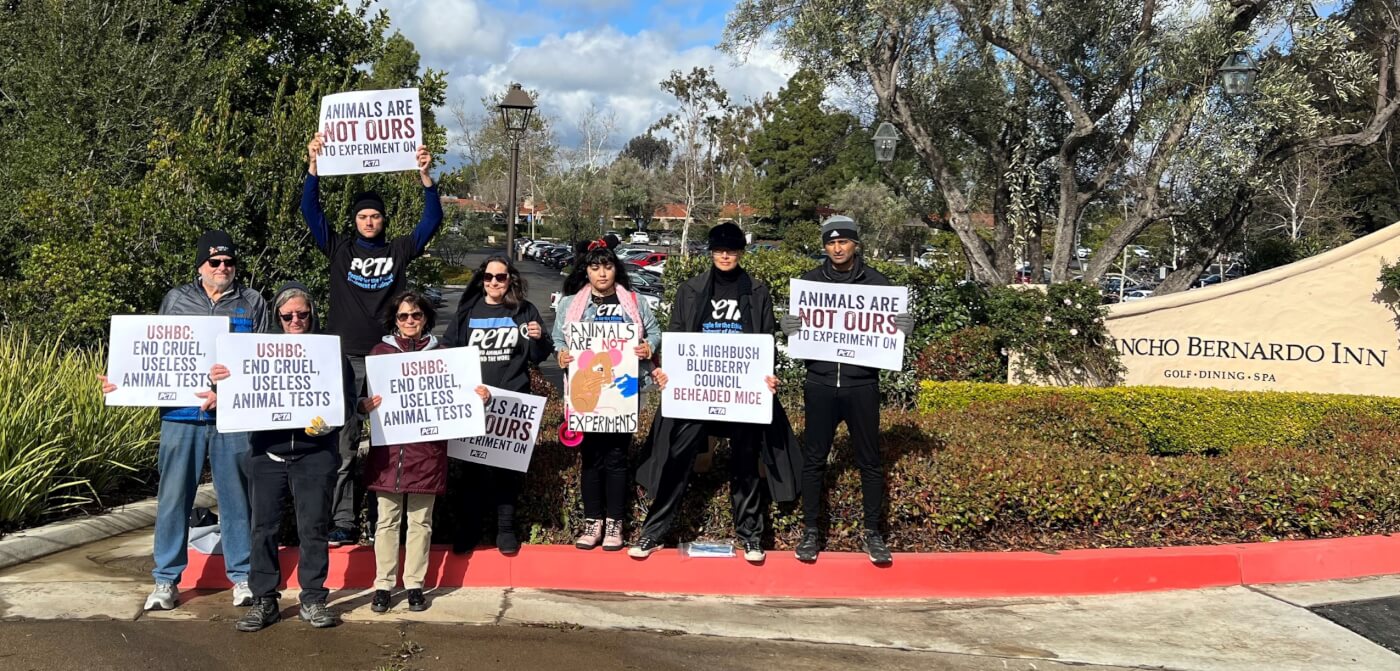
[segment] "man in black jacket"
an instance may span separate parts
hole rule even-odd
[[[243,464],[248,475],[252,534],[250,584],[254,604],[236,623],[237,630],[252,633],[280,620],[277,588],[282,579],[278,550],[284,501],[289,493],[293,498],[299,542],[300,617],[318,629],[337,625],[337,619],[327,606],[328,591],[324,586],[328,571],[328,532],[331,522],[333,494],[340,460],[335,429],[318,420],[308,428],[259,431],[250,433],[251,448]],[[284,334],[316,334],[317,321],[313,303],[306,286],[294,281],[284,284],[275,296],[273,313]],[[342,357],[342,372],[347,420],[352,418],[356,397],[348,358]],[[211,378],[215,383],[229,376],[228,368],[217,363],[211,371]],[[217,396],[209,392],[204,406],[211,408],[217,404]]]
[[[697,454],[708,436],[729,437],[731,506],[736,531],[746,560],[756,563],[766,558],[760,541],[766,522],[769,494],[778,501],[790,501],[797,497],[797,480],[801,470],[800,452],[783,409],[775,401],[773,422],[766,425],[664,418],[657,412],[647,442],[647,460],[638,468],[637,479],[652,500],[639,542],[628,551],[633,558],[643,559],[661,547],[678,513]],[[750,276],[739,264],[746,243],[742,232],[736,224],[726,223],[713,227],[708,235],[713,268],[685,282],[677,291],[668,331],[717,334],[774,333],[774,308],[768,286]],[[767,380],[770,394],[776,391],[777,379],[770,375]],[[768,491],[764,491],[759,465],[766,468]],[[667,377],[661,368],[654,374],[663,387]]]
[[[815,561],[819,550],[820,509],[824,498],[824,480],[828,456],[837,427],[843,420],[847,424],[856,462],[860,470],[864,526],[863,547],[872,562],[878,565],[891,564],[892,556],[880,532],[880,518],[884,503],[884,480],[879,447],[879,370],[869,367],[808,359],[804,393],[806,425],[804,438],[802,490],[804,530],[795,552],[798,559],[807,562]],[[827,257],[822,264],[800,278],[807,281],[882,286],[890,286],[889,280],[878,271],[864,265],[859,252],[859,227],[850,217],[837,215],[828,218],[821,226],[821,236]],[[791,310],[782,320],[782,328],[790,337],[802,327],[801,319]],[[906,313],[895,316],[896,326],[907,335],[912,331],[912,316]]]
[[[319,132],[308,145],[308,171],[303,188],[301,211],[316,246],[329,258],[329,319],[326,332],[341,336],[343,353],[349,356],[354,373],[356,399],[364,395],[364,357],[386,334],[382,320],[392,298],[406,289],[408,264],[423,253],[444,218],[437,190],[428,171],[433,160],[426,147],[418,147],[417,162],[425,201],[421,219],[410,235],[389,240],[386,235],[387,215],[383,198],[372,190],[355,195],[349,212],[353,234],[345,235],[333,230],[320,206],[317,160],[324,140]],[[357,505],[363,493],[354,475],[361,425],[359,415],[351,415],[338,435],[341,460],[333,503],[335,527],[329,536],[332,547],[358,541]]]

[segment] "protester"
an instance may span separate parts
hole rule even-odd
[[[406,513],[408,521],[406,549],[403,564],[403,582],[411,611],[421,611],[427,608],[422,589],[427,569],[431,537],[433,509],[436,497],[445,494],[447,474],[447,440],[371,447],[365,474],[368,490],[377,492],[378,516],[374,545],[377,573],[371,607],[377,613],[387,612],[390,605],[390,592],[397,584],[401,519]],[[384,329],[392,332],[370,351],[370,356],[437,349],[440,343],[430,333],[436,322],[436,313],[431,303],[415,292],[410,291],[396,295],[384,320]],[[360,399],[360,410],[367,414],[380,406],[382,395]],[[485,401],[490,398],[485,387],[479,385],[475,392]]]
[[[573,359],[565,340],[565,324],[584,322],[620,322],[641,324],[641,341],[633,350],[636,356],[646,362],[660,346],[661,331],[649,307],[632,292],[626,270],[603,239],[591,244],[565,282],[552,333],[558,363],[564,370]],[[626,508],[627,472],[627,450],[632,434],[620,433],[590,433],[583,436],[580,487],[584,504],[584,529],[574,544],[581,549],[591,549],[600,545],[607,551],[621,550],[624,546],[623,526]]]
[[[218,433],[214,414],[198,407],[162,408],[158,468],[159,479],[154,540],[154,589],[145,602],[145,610],[174,609],[178,599],[178,584],[187,565],[188,521],[207,454],[219,505],[221,543],[226,575],[233,585],[233,605],[248,606],[253,598],[248,583],[250,541],[247,484],[241,463],[250,446],[247,432]],[[159,309],[160,315],[229,316],[231,332],[263,332],[267,330],[267,308],[263,297],[237,280],[237,249],[230,236],[221,230],[210,230],[200,236],[195,247],[195,281],[167,291]],[[104,394],[116,390],[116,385],[99,375]]]
[[[329,563],[327,538],[336,473],[340,460],[334,430],[319,417],[304,429],[257,431],[250,434],[251,449],[244,461],[249,485],[252,533],[250,585],[253,597],[252,607],[235,623],[238,631],[255,632],[281,620],[277,588],[283,578],[279,558],[279,540],[285,500],[289,493],[293,499],[299,554],[297,574],[300,585],[300,618],[317,628],[333,627],[339,622],[327,606],[328,590],[324,587]],[[297,282],[287,282],[276,292],[273,311],[283,333],[293,335],[317,333],[318,321],[308,288]],[[349,362],[342,357],[342,376],[347,417],[353,416],[355,401]],[[231,375],[224,364],[215,364],[209,377],[216,384]],[[205,392],[205,409],[217,406],[216,392]]]
[[[843,421],[847,424],[856,462],[860,470],[864,529],[862,545],[873,563],[881,565],[892,563],[892,557],[880,531],[880,518],[884,503],[884,481],[878,442],[880,398],[878,368],[808,359],[804,392],[805,430],[803,456],[802,494],[804,529],[795,553],[799,561],[815,561],[819,551],[819,527],[827,460],[837,427]],[[865,265],[860,254],[858,224],[848,217],[836,215],[824,220],[820,232],[827,257],[821,265],[805,274],[801,279],[818,282],[889,286],[889,280],[876,270]],[[802,320],[791,310],[781,321],[782,328],[790,337],[802,328]],[[913,319],[908,313],[895,316],[895,325],[907,335],[913,330]]]
[[[537,308],[526,299],[526,283],[517,268],[505,256],[495,255],[485,260],[469,282],[444,337],[445,347],[474,346],[479,347],[483,384],[519,393],[530,393],[530,368],[548,357],[554,348],[552,341],[543,337],[542,318]],[[463,474],[449,489],[458,524],[454,534],[453,552],[461,554],[472,550],[480,538],[482,516],[488,506],[495,509],[497,526],[496,547],[501,553],[509,555],[519,552],[520,544],[515,527],[515,510],[522,475],[516,471],[473,463],[465,463],[453,471]]]
[[[308,146],[308,174],[304,182],[301,211],[317,247],[328,257],[330,271],[328,332],[341,336],[343,352],[350,356],[357,396],[364,394],[364,356],[388,334],[381,317],[390,307],[390,299],[405,290],[409,262],[422,254],[444,218],[438,194],[428,170],[433,160],[426,147],[418,147],[417,163],[424,192],[424,206],[420,221],[409,236],[386,240],[387,214],[383,198],[372,190],[355,195],[349,211],[353,233],[347,236],[332,229],[320,205],[317,159],[323,143],[323,135],[318,132]],[[362,495],[354,476],[360,438],[361,418],[349,417],[339,435],[339,450],[342,461],[338,474],[334,503],[334,527],[328,539],[333,547],[358,541],[357,513]]]
[[[767,425],[665,418],[656,413],[647,442],[648,457],[638,469],[637,481],[653,500],[637,543],[628,550],[630,556],[643,559],[661,547],[679,511],[698,452],[709,436],[729,438],[731,511],[745,559],[756,563],[765,560],[761,539],[766,523],[769,493],[777,501],[792,501],[798,494],[797,480],[801,472],[800,450],[782,407],[775,403],[773,421]],[[740,265],[746,238],[737,224],[725,223],[712,228],[707,236],[713,267],[679,286],[667,331],[714,334],[773,333],[776,327],[771,296],[767,285],[751,277]],[[653,373],[660,386],[664,387],[668,378],[661,367]],[[778,379],[770,374],[766,379],[770,393],[776,392]],[[768,490],[764,491],[759,465],[766,467]]]

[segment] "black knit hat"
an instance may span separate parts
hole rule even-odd
[[[198,239],[196,246],[196,252],[194,268],[198,270],[210,258],[216,256],[226,256],[237,259],[237,249],[232,239],[226,232],[219,230],[211,230],[203,233]]]
[[[739,251],[745,250],[746,244],[746,238],[740,227],[730,221],[716,225],[708,231],[708,250],[721,249]]]
[[[376,191],[368,191],[357,194],[353,199],[349,214],[352,221],[360,211],[367,209],[378,211],[382,215],[386,214],[385,204],[383,199]]]

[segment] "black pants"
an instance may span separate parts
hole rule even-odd
[[[277,588],[282,578],[278,556],[278,541],[285,498],[290,493],[293,498],[299,542],[298,580],[301,586],[300,601],[305,604],[326,602],[328,592],[324,586],[328,569],[327,533],[331,523],[331,505],[337,470],[340,463],[339,455],[330,448],[303,455],[296,459],[279,462],[264,454],[250,454],[246,457],[252,530],[249,581],[253,596],[259,598],[278,598]]]
[[[586,433],[580,446],[582,459],[580,486],[586,519],[625,519],[627,492],[627,450],[633,434],[624,433]]]
[[[482,534],[482,517],[494,509],[498,531],[513,528],[518,495],[523,474],[512,470],[463,461],[454,471],[458,476],[448,489],[449,502],[457,522],[455,540],[475,544]]]
[[[803,447],[804,462],[802,481],[803,516],[805,527],[816,528],[820,521],[820,511],[824,496],[824,480],[828,457],[837,427],[843,420],[847,424],[856,463],[860,470],[864,526],[868,530],[879,530],[883,499],[884,479],[879,448],[879,389],[877,384],[838,388],[807,381],[804,386],[806,426]]]
[[[729,435],[731,452],[729,460],[730,474],[731,508],[737,537],[743,541],[759,542],[765,526],[768,503],[767,492],[760,477],[759,454],[762,426],[710,423],[716,435]],[[673,446],[671,456],[666,463],[642,530],[642,535],[663,540],[669,532],[681,507],[695,460],[710,432],[701,431],[689,434],[693,436],[686,444]]]
[[[365,497],[365,488],[360,482],[357,472],[359,465],[358,452],[363,418],[357,411],[345,418],[345,423],[338,431],[338,440],[340,463],[334,485],[333,522],[336,527],[354,529],[358,528],[358,511]],[[364,397],[366,390],[364,356],[348,355],[355,378],[353,385],[358,397]],[[374,530],[377,505],[369,505],[369,529]],[[354,406],[358,408],[357,401]]]

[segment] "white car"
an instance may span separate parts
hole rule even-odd
[[[650,244],[650,237],[645,231],[637,231],[632,234],[629,241],[632,244]]]
[[[642,266],[641,270],[660,276],[664,275],[664,267],[666,262],[664,260],[647,266]]]
[[[1130,291],[1124,293],[1122,300],[1126,302],[1143,300],[1149,298],[1153,295],[1153,290],[1138,289]]]

